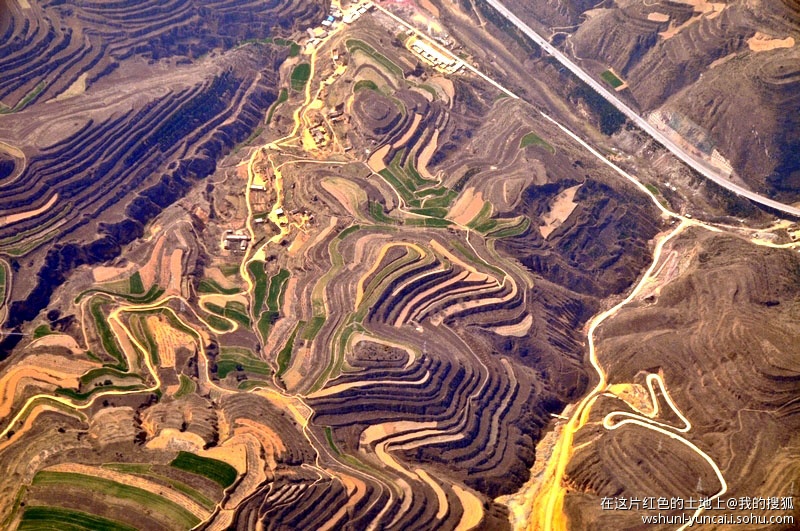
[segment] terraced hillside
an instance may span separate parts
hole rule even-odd
[[[713,223],[682,213],[695,205],[673,189],[643,184],[631,169],[642,158],[611,149],[593,127],[570,128],[590,113],[571,114],[568,94],[544,91],[527,102],[436,42],[415,31],[378,5],[333,5],[334,23],[321,26],[323,8],[315,4],[190,3],[14,4],[3,20],[13,34],[26,35],[49,17],[60,22],[54,38],[85,27],[85,42],[107,42],[102,57],[120,65],[66,92],[43,86],[41,97],[0,115],[0,318],[6,333],[0,346],[0,524],[3,529],[79,528],[144,529],[486,529],[591,527],[590,521],[635,524],[599,514],[598,495],[621,496],[631,484],[683,494],[715,493],[726,479],[735,491],[783,485],[794,473],[792,340],[796,337],[797,224],[760,213],[757,219],[718,216]],[[776,437],[764,437],[750,454],[742,434],[762,418]],[[652,463],[643,457],[655,427],[670,431]],[[419,50],[440,50],[445,66]],[[765,466],[764,475],[748,473],[748,463]],[[641,173],[660,176],[662,165]],[[714,392],[729,401],[717,407]]]
[[[663,115],[658,121],[680,134],[693,151],[710,159],[715,150],[730,163],[736,175],[754,189],[766,192],[791,202],[799,199],[800,181],[798,105],[800,52],[800,11],[796,2],[789,0],[756,3],[736,0],[710,2],[691,0],[643,2],[552,2],[541,0],[515,0],[505,3],[542,34],[578,60],[581,66],[601,79],[611,68],[626,83],[616,90],[643,114]],[[757,112],[743,114],[741,110],[756,108]],[[723,162],[719,167],[728,171]]]
[[[591,449],[576,450],[568,466],[566,481],[571,489],[564,502],[568,516],[575,522],[594,521],[611,526],[641,523],[639,510],[621,516],[600,511],[600,496],[655,496],[697,498],[698,492],[710,498],[723,489],[723,499],[744,497],[753,492],[780,492],[797,477],[798,422],[796,354],[799,262],[795,251],[758,248],[737,238],[693,230],[677,241],[664,255],[662,273],[650,289],[597,330],[598,359],[607,370],[609,387],[617,396],[600,396],[594,406],[585,426],[575,434],[576,443],[593,440]],[[677,431],[689,418],[691,430],[686,438],[717,462],[723,485],[714,469],[687,445],[643,423],[626,423],[626,419],[644,418],[655,410],[655,420]],[[666,387],[648,397],[646,375],[661,373]],[[671,410],[666,393],[678,410]],[[768,511],[756,510],[759,515],[773,514]]]
[[[123,2],[95,4],[11,3],[4,12],[0,99],[6,104],[2,115],[5,177],[0,184],[0,207],[5,221],[0,228],[0,249],[15,260],[25,255],[25,273],[13,287],[8,328],[14,328],[36,316],[47,305],[53,290],[77,265],[103,262],[120,254],[121,247],[143,236],[143,227],[165,207],[184,195],[195,183],[211,174],[222,157],[256,129],[263,113],[277,97],[277,67],[286,58],[287,48],[263,43],[237,48],[248,39],[266,39],[274,28],[288,28],[305,20],[311,23],[322,14],[320,6],[301,2],[268,6],[237,2],[149,4]],[[220,53],[212,57],[201,57],[213,49]]]

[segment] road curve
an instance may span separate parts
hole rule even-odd
[[[696,159],[650,124],[624,103],[614,94],[598,82],[526,24],[501,3],[497,0],[484,0],[544,50],[552,56],[579,78],[590,86],[617,109],[654,139],[665,147],[686,164],[705,177],[732,192],[757,203],[796,217],[800,217],[800,209],[768,198],[731,182],[726,178],[718,173],[711,167]]]

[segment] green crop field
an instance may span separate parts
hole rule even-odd
[[[214,459],[202,457],[192,453],[181,451],[178,455],[170,464],[172,467],[202,476],[206,477],[217,483],[224,488],[226,488],[235,482],[238,474],[235,469],[230,465],[222,461]]]
[[[270,108],[266,120],[266,124],[270,123],[273,117],[274,113],[278,106],[288,100],[288,92],[285,88],[281,89],[281,90],[277,99]],[[224,270],[222,274],[225,274]],[[238,266],[237,269],[238,272]]]
[[[279,311],[280,299],[290,274],[286,269],[281,269],[277,274],[270,278],[268,295],[267,296],[267,308],[271,311],[275,312]]]
[[[179,378],[180,384],[178,391],[176,392],[174,396],[176,399],[193,393],[196,389],[196,385],[192,379],[182,373]]]
[[[265,300],[267,290],[268,278],[264,268],[264,261],[254,261],[247,264],[247,269],[254,282],[253,305],[253,309],[254,315],[259,315]]]
[[[25,510],[18,528],[19,531],[47,530],[70,531],[136,531],[136,528],[105,518],[79,511],[57,507],[39,506],[29,506]]]
[[[145,291],[142,279],[140,273],[137,271],[130,277],[129,282],[129,289],[130,293],[136,295],[140,295],[145,293]]]
[[[310,64],[306,63],[301,63],[294,68],[291,74],[291,85],[292,89],[298,92],[302,92],[305,88],[306,84],[310,78],[311,70]]]
[[[525,135],[521,138],[519,147],[521,149],[531,145],[541,147],[546,149],[555,155],[555,149],[551,145],[536,134],[535,132],[531,131]]]
[[[183,507],[152,492],[106,479],[78,473],[66,472],[42,471],[37,473],[32,482],[32,486],[72,487],[93,492],[97,494],[130,502],[166,517],[180,528],[188,529],[199,523],[199,519]]]
[[[231,295],[238,293],[242,290],[236,287],[232,288],[226,288],[222,287],[219,283],[212,279],[204,278],[206,279],[202,279],[198,285],[198,292],[203,293],[215,293]]]
[[[363,89],[373,90],[374,91],[378,91],[378,87],[372,80],[362,79],[355,83],[353,90],[354,93],[359,91]]]
[[[610,70],[607,70],[601,73],[601,78],[614,88],[618,88],[625,83],[619,78]]]
[[[393,62],[383,55],[378,52],[371,46],[363,41],[356,39],[348,39],[345,43],[349,53],[352,54],[356,51],[362,52],[371,58],[390,73],[398,79],[403,79],[403,70]]]
[[[283,375],[288,368],[291,361],[291,357],[295,339],[299,330],[305,323],[301,320],[295,328],[284,347],[279,353],[277,358],[278,368],[277,376],[279,377]]]

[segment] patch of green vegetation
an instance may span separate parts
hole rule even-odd
[[[388,216],[385,211],[383,204],[377,201],[368,200],[368,208],[370,216],[374,220],[379,223],[392,224],[397,224],[399,220]]]
[[[333,439],[332,430],[330,426],[326,426],[324,430],[326,439],[331,449],[338,455],[342,454],[338,449]]]
[[[352,55],[354,51],[360,51],[367,55],[395,76],[398,80],[403,79],[403,73],[402,69],[386,57],[378,52],[371,46],[365,42],[357,39],[348,39],[345,43],[349,53]]]
[[[496,228],[499,222],[495,219],[489,219],[480,224],[475,227],[475,230],[481,233],[486,234],[490,232]]]
[[[123,473],[132,474],[149,474],[152,469],[152,465],[143,463],[103,463],[100,468],[105,468]]]
[[[292,89],[298,92],[302,92],[305,88],[311,73],[311,68],[309,63],[300,63],[292,69],[291,78],[291,85]]]
[[[242,390],[248,391],[253,389],[257,387],[269,387],[270,383],[266,381],[262,380],[244,380],[238,384],[237,389]]]
[[[257,327],[263,341],[267,341],[271,329],[278,317],[278,312],[270,312],[266,311],[261,314],[259,319],[257,323]]]
[[[443,228],[451,226],[453,224],[450,220],[435,218],[424,218],[420,219],[410,219],[406,221],[407,225],[414,226],[422,226],[432,228]]]
[[[430,217],[437,218],[444,218],[448,212],[448,208],[436,207],[430,207],[428,208],[411,209],[410,212]]]
[[[99,368],[91,369],[82,375],[79,380],[82,385],[86,385],[99,378],[106,378],[110,377],[121,378],[137,378],[141,379],[140,375],[128,373],[112,367],[101,367]]]
[[[264,268],[266,264],[262,261],[252,261],[247,266],[247,270],[254,282],[253,311],[255,315],[259,314],[262,308],[266,296],[268,279],[267,275]]]
[[[483,206],[479,212],[467,225],[467,227],[473,229],[477,226],[487,221],[491,217],[492,211],[492,207],[491,202],[485,201]]]
[[[522,137],[519,145],[520,149],[524,148],[531,145],[541,147],[548,150],[553,154],[555,154],[555,149],[551,145],[536,134],[535,132],[531,131]]]
[[[153,302],[159,298],[165,291],[158,286],[154,285],[143,295],[137,296],[109,291],[101,289],[90,289],[80,293],[75,300],[75,304],[79,303],[84,296],[97,293],[119,297],[130,303],[137,304],[148,304]]]
[[[313,341],[320,330],[326,321],[326,317],[323,315],[321,316],[314,316],[309,323],[305,328],[303,332],[303,339],[309,341]]]
[[[239,273],[240,268],[239,264],[227,264],[219,266],[219,268],[223,275],[227,277],[235,275]]]
[[[433,96],[434,100],[438,99],[438,94],[435,88],[427,84],[418,84],[417,87],[424,90],[428,92]]]
[[[104,349],[108,355],[117,360],[118,364],[116,367],[122,370],[127,370],[128,366],[124,354],[118,344],[113,332],[108,324],[102,308],[105,303],[110,302],[103,297],[99,297],[90,303],[90,312],[93,318]]]
[[[178,391],[175,393],[174,398],[178,399],[184,396],[195,393],[197,387],[195,383],[192,379],[182,373],[179,378],[180,384]]]
[[[13,113],[19,111],[23,109],[44,90],[46,86],[46,82],[42,81],[31,91],[16,104],[13,108],[9,108],[5,105],[3,109],[0,109],[0,114],[8,114]]]
[[[193,453],[181,451],[178,455],[170,464],[172,467],[206,477],[217,483],[225,489],[234,483],[238,475],[236,469],[227,463],[219,460],[199,456]]]
[[[198,283],[198,292],[203,293],[212,293],[230,295],[240,293],[241,289],[236,287],[230,288],[225,288],[213,279],[205,278]]]
[[[208,324],[216,330],[220,330],[224,332],[232,331],[233,327],[227,320],[223,319],[212,314],[206,314],[204,317]]]
[[[236,371],[241,371],[264,375],[271,375],[272,371],[269,365],[265,362],[259,359],[248,349],[239,348],[223,347],[221,352],[217,360],[217,374],[220,379],[224,378],[230,373]]]
[[[652,194],[657,195],[660,193],[659,189],[654,185],[650,183],[644,183],[644,185]]]
[[[353,90],[354,93],[359,91],[363,89],[366,89],[378,92],[378,87],[372,80],[362,79],[355,83]]]
[[[214,502],[196,489],[178,480],[159,474],[154,473],[150,464],[136,463],[105,463],[100,467],[128,474],[132,474],[149,478],[153,478],[165,483],[175,490],[184,494],[202,506],[209,510],[213,510],[214,506]]]
[[[70,472],[40,471],[34,477],[32,483],[35,486],[73,487],[94,492],[102,495],[129,501],[149,510],[166,516],[181,528],[189,529],[199,523],[199,519],[185,508],[150,491],[106,479],[84,474]]]
[[[497,229],[486,235],[496,239],[511,237],[524,233],[530,225],[530,219],[520,215],[520,220],[516,223],[512,224],[508,224]]]
[[[58,507],[44,506],[27,506],[25,510],[18,528],[19,531],[47,530],[72,531],[136,531],[136,528],[102,517],[80,511]]]
[[[609,69],[601,73],[601,78],[614,88],[616,89],[625,83],[618,77]]]
[[[277,358],[278,368],[277,376],[279,377],[283,376],[288,369],[291,359],[295,339],[299,329],[306,323],[300,320],[285,345],[278,354]]]
[[[290,275],[289,271],[281,268],[278,273],[271,277],[269,283],[269,288],[267,298],[267,307],[269,311],[275,312],[279,311],[280,302],[279,299],[283,293],[287,281]]]
[[[266,124],[270,123],[273,117],[275,110],[283,103],[288,100],[288,93],[287,89],[283,88],[280,92],[277,99],[270,108],[266,120]],[[238,266],[237,269],[238,272]]]
[[[224,316],[233,320],[246,327],[251,327],[251,322],[247,308],[243,303],[235,301],[228,301],[224,309]]]
[[[80,392],[73,389],[59,387],[55,391],[56,395],[70,398],[79,401],[84,401],[96,393],[102,390],[113,391],[140,391],[146,389],[141,385],[131,385],[121,386],[100,384],[88,391]]]
[[[145,293],[145,291],[142,278],[141,277],[140,272],[137,271],[130,277],[129,282],[129,290],[131,294],[136,295],[140,295]]]
[[[274,38],[271,42],[279,46],[289,46],[290,50],[289,53],[289,57],[296,57],[299,53],[301,49],[300,45],[295,42],[291,40],[280,38]]]
[[[386,168],[378,172],[398,193],[409,206],[416,207],[421,206],[419,201],[414,198],[414,192],[416,189],[412,184],[410,189],[409,187],[410,183],[402,181],[387,168]]]
[[[479,266],[485,267],[501,277],[505,276],[505,273],[500,269],[486,262],[479,257],[470,249],[458,241],[452,241],[452,247],[465,257],[467,261]]]
[[[361,226],[356,224],[349,227],[340,232],[337,236],[337,239],[341,241],[345,239],[350,234],[355,232],[361,228]]]
[[[54,333],[47,324],[42,324],[34,330],[33,334],[34,340]]]

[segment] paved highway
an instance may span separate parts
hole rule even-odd
[[[595,90],[628,118],[685,163],[707,178],[738,195],[760,204],[796,217],[800,217],[800,209],[768,198],[733,183],[727,178],[708,165],[693,157],[631,109],[614,94],[598,82],[531,28],[497,0],[486,0],[486,2],[568,69]]]

